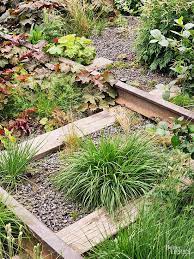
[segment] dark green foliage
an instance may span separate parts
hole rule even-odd
[[[171,30],[176,30],[176,28],[174,20],[182,16],[184,17],[185,23],[192,21],[194,16],[194,8],[193,1],[183,0],[168,0],[170,1],[162,0],[148,0],[145,4],[141,18],[141,23],[139,31],[139,35],[137,41],[137,50],[140,61],[149,65],[152,70],[158,69],[165,69],[169,67],[175,57],[174,51],[164,47],[158,44],[150,44],[152,37],[149,32],[154,29],[159,29],[165,37],[169,37],[171,34]]]
[[[194,107],[194,97],[191,97],[187,94],[181,94],[179,95],[178,95],[170,99],[171,102],[179,106],[185,107],[187,108]]]
[[[160,180],[164,173],[163,162],[161,152],[156,149],[152,142],[145,137],[143,138],[138,135],[132,135],[124,137],[108,138],[109,139],[101,138],[99,144],[96,145],[92,140],[86,140],[81,149],[68,158],[66,162],[69,166],[65,166],[64,170],[58,174],[54,180],[57,187],[63,191],[65,195],[78,201],[88,208],[93,209],[97,207],[105,206],[109,213],[113,214],[117,209],[123,205],[130,199],[145,193],[151,188]]]
[[[171,140],[172,144],[174,148],[178,148],[182,150],[183,152],[188,153],[190,154],[192,159],[194,159],[194,124],[190,123],[185,121],[183,117],[180,117],[174,121],[173,130],[173,136]]]

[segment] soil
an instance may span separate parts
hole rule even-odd
[[[135,40],[136,40],[139,23],[138,17],[134,17],[130,16],[132,17],[127,17],[128,21],[128,26],[122,27],[110,27],[105,30],[100,36],[93,36],[92,39],[96,48],[97,52],[97,57],[104,57],[114,61],[114,68],[110,66],[111,69],[116,78],[131,85],[139,88],[143,90],[149,91],[153,89],[156,85],[162,83],[164,84],[170,81],[172,79],[165,75],[153,72],[138,64],[137,59],[135,52]]]

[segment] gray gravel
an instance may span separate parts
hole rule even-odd
[[[38,218],[50,228],[54,231],[58,231],[66,226],[71,224],[80,219],[87,214],[82,207],[65,199],[63,195],[60,191],[56,190],[52,183],[50,179],[51,175],[53,175],[58,172],[62,164],[59,158],[59,153],[56,153],[49,156],[42,160],[33,163],[30,170],[33,174],[28,180],[18,186],[16,191],[14,197]]]
[[[112,71],[116,77],[116,78],[135,86],[140,88],[144,90],[151,90],[156,84],[169,82],[171,79],[161,74],[151,72],[151,71],[137,64],[137,60],[135,52],[135,40],[137,36],[137,32],[139,24],[139,21],[137,17],[128,17],[128,27],[122,28],[124,27],[110,27],[105,30],[100,36],[93,36],[92,39],[97,50],[97,57],[104,57],[114,61],[121,61],[126,64],[127,68],[116,68],[112,69]]]

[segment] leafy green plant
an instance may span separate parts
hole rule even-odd
[[[16,140],[14,136],[13,137],[12,132],[5,128],[0,125],[0,146],[2,143],[3,147],[7,148],[6,147],[8,146],[10,142],[12,143],[16,142]]]
[[[70,35],[64,36],[58,39],[56,44],[52,44],[48,45],[47,52],[52,55],[58,56],[67,57],[78,62],[82,64],[90,64],[93,59],[94,59],[95,55],[95,49],[92,45],[91,47],[92,41],[83,37],[76,37],[76,35],[71,34],[73,35]]]
[[[33,143],[29,143],[27,141],[25,144],[9,143],[5,150],[0,153],[0,182],[5,185],[11,187],[12,187],[17,184],[17,182],[21,180],[24,176],[25,172],[26,174],[27,167],[32,159],[36,153],[38,149],[38,147],[34,148]]]
[[[149,44],[153,37],[150,35],[150,31],[156,29],[160,30],[163,36],[168,37],[172,34],[171,30],[176,30],[176,26],[174,24],[174,20],[178,17],[184,16],[185,23],[193,20],[194,13],[193,10],[193,1],[183,0],[168,0],[170,1],[162,0],[149,0],[144,3],[143,12],[141,16],[141,24],[139,30],[139,34],[137,40],[137,52],[140,60],[144,63],[148,64],[152,70],[158,69],[168,69],[170,64],[172,63],[175,57],[175,53],[172,49],[166,48],[158,44]]]
[[[193,90],[194,84],[193,86],[194,78],[194,49],[193,45],[194,37],[194,23],[188,23],[184,24],[183,20],[183,16],[179,17],[181,18],[175,20],[177,27],[178,27],[176,31],[172,31],[172,32],[178,39],[167,38],[162,34],[160,30],[157,29],[151,30],[151,35],[155,38],[149,42],[152,43],[157,43],[161,46],[164,47],[169,48],[174,52],[175,60],[174,64],[171,66],[171,70],[175,72],[178,76],[178,77],[177,81],[184,86],[186,83],[186,87],[189,91],[189,92],[193,94]]]
[[[86,112],[92,112],[102,110],[111,106],[115,106],[115,98],[117,95],[116,91],[114,90],[112,86],[114,82],[114,78],[110,72],[106,70],[101,73],[94,73],[93,75],[93,71],[89,71],[85,69],[77,73],[76,80],[77,81],[83,84],[84,88],[83,89],[83,99],[82,103],[78,107],[79,111]]]
[[[36,44],[41,40],[43,39],[43,32],[40,26],[36,26],[32,25],[29,36],[29,40],[32,44]]]
[[[138,14],[140,13],[140,9],[142,6],[142,1],[140,0],[114,0],[114,2],[116,6],[121,12],[133,14],[134,16],[134,14]]]
[[[187,108],[193,108],[194,106],[194,97],[190,97],[189,94],[180,94],[170,99],[170,103],[171,102],[179,106],[181,106]]]
[[[139,196],[149,190],[156,182],[160,180],[163,175],[163,162],[161,154],[148,139],[133,134],[126,137],[108,138],[106,139],[102,137],[97,145],[91,140],[86,140],[81,149],[70,156],[66,161],[68,165],[55,177],[54,181],[57,187],[63,191],[65,195],[82,203],[85,207],[93,209],[100,206],[105,206],[105,207],[109,213],[114,214],[117,209],[128,202],[129,199]]]
[[[166,203],[166,204],[160,200],[155,200],[153,205],[145,205],[140,214],[137,220],[126,229],[122,230],[114,237],[104,242],[91,252],[87,258],[93,258],[108,259],[117,258],[121,259],[132,258],[145,259],[145,258],[180,259],[184,258],[189,259],[193,258],[194,253],[193,234],[193,230],[194,224],[193,217],[188,217],[188,213],[183,213],[179,215],[175,215],[174,204],[170,202]]]
[[[65,19],[59,11],[54,10],[50,10],[44,9],[43,12],[43,22],[40,26],[42,29],[44,37],[44,39],[48,41],[48,42],[52,42],[54,40],[52,39],[58,38],[68,33],[66,29],[66,23]]]
[[[185,121],[183,117],[180,117],[174,121],[173,130],[173,134],[174,134],[171,140],[172,144],[174,148],[178,148],[182,150],[186,153],[190,153],[191,154],[191,158],[194,159],[194,124],[189,123]]]
[[[5,226],[9,224],[11,225],[12,233],[12,234],[15,238],[19,235],[21,224],[20,220],[16,218],[12,212],[4,206],[2,202],[0,202],[0,243],[4,246],[7,240],[6,239],[7,235],[6,231]]]

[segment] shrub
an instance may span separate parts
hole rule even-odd
[[[26,173],[27,167],[30,162],[36,153],[38,148],[39,147],[35,148],[33,146],[33,142],[32,144],[28,143],[20,145],[16,143],[10,143],[6,148],[6,150],[1,152],[0,155],[0,182],[6,185],[7,186],[11,187],[17,184],[17,183],[23,176]]]
[[[181,18],[175,20],[177,27],[176,31],[172,31],[171,38],[167,38],[162,34],[160,30],[157,29],[151,30],[151,35],[155,38],[151,40],[150,43],[156,43],[165,48],[168,48],[172,50],[174,54],[175,60],[170,68],[178,77],[177,82],[186,89],[189,93],[194,94],[194,49],[193,45],[194,39],[194,34],[193,27],[194,29],[194,24],[190,22],[185,24],[184,25],[183,16],[179,17]]]
[[[113,214],[120,206],[125,205],[128,200],[144,193],[150,189],[160,178],[163,174],[162,167],[163,163],[158,151],[150,141],[137,135],[131,135],[127,137],[107,138],[101,138],[99,144],[96,145],[92,140],[85,141],[81,149],[68,158],[67,162],[68,166],[55,177],[54,181],[57,187],[63,191],[67,196],[80,202],[86,207],[92,209],[101,206],[105,206],[109,213]]]
[[[140,12],[140,7],[142,7],[142,1],[140,0],[114,0],[116,6],[121,12],[133,14],[139,14]]]
[[[141,18],[141,24],[139,30],[139,35],[137,39],[137,52],[140,60],[143,62],[148,64],[152,70],[158,69],[166,69],[173,60],[175,56],[174,50],[167,49],[159,45],[155,44],[150,44],[150,41],[152,38],[149,32],[154,29],[159,29],[164,36],[167,37],[171,34],[171,30],[175,30],[174,20],[178,17],[184,16],[185,23],[193,20],[194,12],[192,1],[184,0],[168,0],[170,1],[162,0],[147,0],[144,5],[143,12]]]
[[[58,39],[57,38],[57,42],[49,45],[48,46],[47,52],[52,55],[58,56],[67,57],[80,63],[85,65],[90,64],[93,59],[94,59],[96,52],[95,53],[95,49],[92,45],[91,47],[92,41],[83,37],[76,37],[76,36],[72,34],[70,35],[64,36]]]
[[[187,213],[175,216],[173,204],[163,204],[157,201],[149,208],[145,207],[140,214],[137,221],[129,226],[128,228],[119,232],[116,237],[106,241],[97,248],[87,257],[91,259],[94,258],[106,259],[119,258],[119,259],[134,258],[142,259],[147,258],[155,258],[170,259],[174,258],[179,259],[186,258],[188,259],[193,258],[194,251],[193,234],[194,222],[192,217],[188,217]]]

